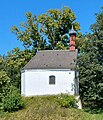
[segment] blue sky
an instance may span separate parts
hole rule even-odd
[[[70,7],[75,14],[76,14],[77,18],[77,20],[76,21],[80,23],[81,31],[83,33],[89,32],[89,26],[95,22],[95,16],[94,14],[99,12],[101,7],[102,5],[103,7],[103,0],[2,0],[0,4],[0,53],[1,55],[5,54],[9,51],[16,47],[20,47],[22,50],[22,44],[18,39],[17,41],[16,35],[13,34],[10,30],[10,28],[14,25],[20,26],[20,22],[24,22],[25,20],[25,13],[27,12],[31,12],[34,14],[39,15],[46,12],[47,10],[52,9],[60,9],[64,6],[66,6]]]

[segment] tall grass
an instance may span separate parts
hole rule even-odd
[[[87,113],[82,110],[80,110],[72,108],[68,109],[70,108],[64,108],[59,105],[57,101],[58,97],[59,96],[37,96],[33,97],[30,97],[24,98],[24,100],[26,104],[24,109],[17,112],[11,113],[2,113],[1,111],[0,116],[0,120],[103,120],[103,114],[91,114]]]

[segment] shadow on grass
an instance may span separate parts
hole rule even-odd
[[[85,106],[84,111],[89,113],[92,114],[103,114],[103,108],[93,107],[86,107]]]

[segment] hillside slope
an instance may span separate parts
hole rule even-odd
[[[24,109],[17,112],[11,113],[0,113],[0,120],[103,120],[103,114],[91,114],[87,113],[82,110],[78,110],[73,108],[71,109],[66,108],[62,108],[58,105],[57,101],[57,97],[59,96],[38,96],[34,97],[30,97],[24,98],[25,102],[25,107]]]

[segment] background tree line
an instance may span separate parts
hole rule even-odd
[[[83,105],[86,106],[85,102],[86,103],[91,104],[94,106],[100,107],[103,103],[103,92],[102,94],[103,88],[103,7],[101,10],[97,15],[96,13],[96,23],[92,25],[91,26],[91,33],[83,35],[79,32],[80,28],[80,26],[78,22],[76,22],[76,16],[73,11],[69,8],[64,6],[61,10],[55,9],[48,10],[45,14],[42,14],[38,16],[34,15],[30,12],[25,14],[26,18],[26,22],[20,23],[20,27],[14,26],[10,29],[17,37],[17,39],[21,41],[23,46],[24,46],[24,50],[20,50],[20,48],[15,48],[12,50],[8,52],[6,56],[5,55],[0,57],[0,97],[1,95],[0,100],[2,103],[2,95],[9,89],[7,89],[10,85],[14,86],[18,89],[20,90],[20,71],[25,65],[35,54],[38,50],[64,50],[69,49],[69,38],[68,33],[71,28],[72,24],[77,32],[77,38],[76,43],[79,50],[78,58],[77,63],[79,67],[78,66],[79,76],[80,96],[82,100]]]
[[[103,75],[103,7],[102,7],[100,12],[95,14],[96,18],[96,23],[95,23],[90,26],[91,32],[91,33],[83,35],[80,39],[79,41],[80,43],[78,47],[79,47],[80,51],[80,55],[78,57],[79,72],[80,86],[80,96],[82,100],[83,105],[86,106],[87,103],[88,107],[101,108],[103,109]],[[86,104],[84,103],[86,102]]]

